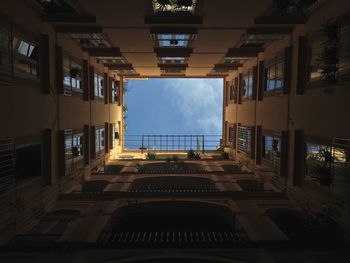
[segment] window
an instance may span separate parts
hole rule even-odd
[[[161,63],[164,64],[185,64],[187,60],[187,58],[185,57],[161,57],[160,60]]]
[[[118,92],[119,86],[119,81],[113,80],[112,79],[111,88],[111,102],[113,103],[117,103],[119,100],[119,96]]]
[[[322,48],[321,47],[320,42],[314,42],[310,45],[309,52],[310,57],[309,72],[309,80],[312,81],[318,80],[321,79],[322,75],[322,70],[320,66],[319,59],[320,58],[318,58]]]
[[[113,149],[116,146],[119,141],[119,135],[120,137],[119,130],[119,126],[118,128],[117,124],[112,124],[112,139]]]
[[[235,138],[235,128],[232,126],[230,126],[228,132],[228,136],[229,144],[232,145],[234,144]]]
[[[65,91],[64,94],[67,95],[71,94],[71,91],[80,92],[82,92],[82,67],[80,63],[75,60],[67,53],[66,52],[63,56],[63,71],[64,77],[63,82]]]
[[[84,138],[83,133],[74,132],[71,130],[65,130],[64,148],[65,156],[65,176],[69,176],[73,174],[73,171],[74,163],[79,161],[83,159],[83,146]]]
[[[95,73],[94,76],[94,93],[95,97],[105,98],[104,97],[104,81],[103,76],[102,76],[97,73]]]
[[[175,13],[193,13],[195,8],[196,2],[196,0],[152,0],[153,8],[154,13],[170,12]]]
[[[39,44],[28,40],[20,36],[18,36],[14,33],[15,35],[12,40],[13,54],[13,61],[14,73],[21,77],[24,77],[34,79],[39,79]]]
[[[279,136],[271,135],[263,135],[263,150],[262,155],[264,159],[270,162],[274,162],[275,158],[276,157],[280,157],[281,146],[280,143],[280,138]]]
[[[278,53],[274,61],[267,66],[265,74],[266,74],[266,80],[265,91],[282,90],[284,85],[284,56],[282,52]]]
[[[248,74],[243,75],[242,85],[243,85],[242,93],[242,97],[244,98],[248,98],[252,96],[253,92],[253,69],[249,69],[247,73]]]
[[[15,163],[16,177],[17,181],[24,181],[31,178],[40,177],[42,174],[42,148],[41,144],[36,144],[22,147],[20,146],[16,149],[15,154]],[[0,160],[4,162],[4,159]]]
[[[232,84],[231,86],[230,84],[229,91],[229,99],[230,101],[234,101],[236,98],[236,87]]]
[[[152,38],[156,38],[153,40],[157,41],[157,45],[160,47],[181,47],[186,48],[184,47],[189,47],[191,43],[191,41],[195,39],[195,35],[191,34],[156,34],[155,37],[153,36]]]
[[[103,128],[97,128],[95,131],[95,152],[98,153],[104,149],[105,147],[105,129]]]
[[[281,136],[272,134],[264,134],[262,137],[262,156],[265,161],[270,164],[270,165],[278,175],[279,174],[281,173]]]
[[[238,126],[238,151],[241,151],[248,154],[251,152],[251,127],[245,126]]]

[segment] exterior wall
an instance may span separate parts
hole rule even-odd
[[[288,166],[279,179],[295,189],[303,192],[313,199],[321,203],[329,200],[328,191],[303,179],[303,175],[295,169],[295,163],[303,159],[303,155],[296,155],[299,160],[294,160],[295,130],[302,130],[305,142],[309,136],[320,138],[330,142],[332,138],[337,137],[349,138],[350,132],[350,125],[345,121],[350,110],[348,100],[350,92],[347,88],[349,83],[340,83],[332,87],[333,94],[326,93],[322,86],[312,88],[306,87],[302,95],[297,94],[298,84],[298,67],[299,37],[308,35],[320,29],[320,25],[329,19],[349,13],[349,7],[346,1],[336,0],[338,1],[327,1],[312,13],[305,25],[295,25],[291,34],[286,36],[281,40],[275,41],[266,47],[264,53],[259,54],[258,61],[268,61],[278,52],[287,47],[291,48],[290,90],[288,94],[269,96],[264,96],[262,100],[255,100],[244,101],[240,104],[231,102],[225,108],[225,121],[250,126],[260,125],[262,129],[273,132],[288,131]],[[248,166],[255,170],[266,168],[264,164],[257,164],[260,153],[258,148],[255,160],[244,154],[239,153],[233,148],[233,155],[239,160],[244,160]],[[236,72],[230,74],[226,81],[232,82],[238,73],[242,73],[255,63],[254,59],[250,59]],[[299,184],[295,182],[296,177],[302,178]],[[225,139],[229,138],[226,130]],[[258,85],[258,90],[263,88]],[[255,146],[259,145],[257,140]]]
[[[0,229],[6,228],[10,236],[30,227],[37,217],[51,207],[53,203],[61,192],[71,188],[90,176],[91,170],[96,161],[92,160],[89,164],[85,164],[69,178],[64,178],[59,166],[59,152],[62,147],[59,142],[59,134],[63,129],[83,130],[84,125],[105,125],[106,122],[118,124],[122,119],[122,105],[109,103],[105,104],[104,100],[84,101],[83,94],[68,96],[58,94],[56,82],[57,63],[56,58],[56,47],[60,46],[66,51],[71,52],[76,58],[88,60],[89,64],[98,67],[100,72],[108,73],[102,64],[96,64],[88,54],[80,49],[79,44],[56,32],[52,24],[44,23],[25,2],[17,1],[6,1],[1,4],[1,13],[11,17],[13,23],[21,26],[26,31],[49,35],[49,49],[50,73],[49,86],[45,88],[50,90],[49,94],[44,94],[40,81],[25,81],[20,84],[16,81],[10,86],[1,85],[0,94],[0,123],[1,121],[0,137],[10,137],[15,139],[16,146],[38,142],[44,147],[43,136],[44,129],[50,129],[51,140],[50,145],[51,160],[45,160],[50,164],[51,170],[45,170],[41,177],[28,178],[24,181],[18,181],[16,185],[16,195],[17,211],[10,224],[5,223],[0,219]],[[122,149],[118,146],[102,157],[105,158],[97,164],[102,165]]]

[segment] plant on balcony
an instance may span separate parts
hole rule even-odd
[[[177,5],[179,6],[183,6],[188,7],[192,6],[193,3],[192,0],[177,0]]]
[[[192,149],[188,151],[187,155],[188,159],[201,159],[200,154],[195,152],[194,152]]]
[[[184,163],[180,161],[178,157],[174,155],[171,159],[169,156],[166,160],[167,166],[168,166],[168,170],[176,172],[183,171],[185,168]]]
[[[339,28],[338,24],[333,21],[329,21],[321,26],[321,30],[325,40],[322,44],[322,50],[318,57],[318,65],[321,70],[321,74],[322,78],[326,81],[327,85],[326,92],[331,92],[328,86],[333,85],[337,83],[337,78],[339,57],[338,46],[338,34]]]
[[[143,165],[139,163],[138,163],[136,167],[137,171],[140,173],[146,172],[145,171],[145,169]]]
[[[222,152],[221,154],[221,158],[224,159],[229,159],[229,154],[226,152]]]
[[[81,77],[81,69],[78,67],[72,67],[69,72],[71,78],[74,78]]]
[[[318,153],[315,157],[318,162],[314,169],[314,173],[315,175],[313,177],[318,180],[321,186],[330,186],[331,182],[331,165],[333,161],[333,158],[331,153],[328,149],[322,148],[320,148]]]
[[[146,159],[152,160],[151,159],[153,160],[157,158],[155,157],[158,156],[154,153],[148,152],[146,155]]]

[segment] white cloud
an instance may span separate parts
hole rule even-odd
[[[184,122],[187,127],[195,127],[207,134],[212,134],[219,135],[222,127],[222,102],[223,98],[222,95],[223,83],[221,79],[174,79],[172,80],[168,80],[164,87],[166,90],[167,94],[171,94],[173,97],[172,101],[184,118]]]

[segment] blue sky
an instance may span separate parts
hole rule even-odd
[[[125,95],[124,104],[128,106],[127,118],[126,121],[127,125],[126,134],[129,135],[154,134],[188,134],[221,135],[222,121],[223,80],[219,79],[179,78],[151,78],[148,80],[128,80],[129,91]]]

